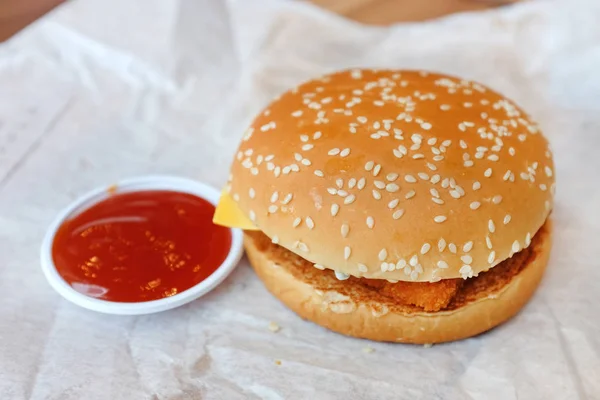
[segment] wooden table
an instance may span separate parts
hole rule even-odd
[[[421,21],[438,17],[457,12],[481,10],[517,2],[519,0],[307,0],[319,6],[354,20],[369,24],[386,25],[398,22]]]
[[[324,8],[355,20],[370,24],[387,25],[395,22],[420,21],[437,17],[460,11],[479,10],[514,2],[519,0],[306,0]],[[38,18],[66,0],[0,0],[0,42],[5,40]]]
[[[0,42],[5,40],[58,5],[66,0],[0,0]]]

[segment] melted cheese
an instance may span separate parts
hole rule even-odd
[[[232,228],[238,228],[246,230],[259,230],[249,218],[245,216],[236,203],[225,191],[223,191],[213,217],[213,221],[215,224]]]

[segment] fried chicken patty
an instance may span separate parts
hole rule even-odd
[[[476,296],[478,292],[487,291],[491,288],[500,289],[528,265],[528,261],[533,255],[541,240],[541,236],[547,233],[544,225],[532,239],[531,245],[489,270],[481,273],[476,277],[465,280],[461,278],[442,280],[438,282],[408,282],[404,281],[392,282],[385,280],[351,277],[346,281],[340,282],[344,285],[358,285],[387,298],[392,302],[396,304],[416,307],[427,312],[433,312],[458,308]],[[272,242],[265,234],[259,231],[249,231],[245,233],[252,238],[257,248],[270,253],[270,258],[275,261],[280,260],[290,262],[302,271],[326,275],[333,277],[335,273],[331,270],[316,270],[311,262]]]

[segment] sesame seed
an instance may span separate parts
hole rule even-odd
[[[367,122],[368,121],[367,117],[362,116],[358,116],[360,117],[357,117],[357,121],[363,124]]]
[[[433,184],[437,184],[440,180],[441,179],[439,174],[436,174],[431,177],[430,182]]]
[[[424,255],[425,254],[430,250],[431,246],[429,243],[425,243],[421,248],[420,252]]]
[[[337,178],[335,182],[336,182],[336,186],[341,189],[343,186],[343,179],[339,178]]]
[[[379,164],[375,166],[373,170],[373,176],[377,176],[379,173],[381,169],[381,165]]]
[[[343,149],[340,153],[340,156],[343,157],[345,157],[349,155],[350,153],[350,149],[348,148]]]
[[[460,268],[459,273],[462,275],[463,279],[467,279],[468,277],[472,277],[473,273],[472,268],[470,265],[464,265]]]
[[[378,191],[374,189],[373,188],[372,193],[373,197],[377,200],[381,199],[381,193]]]
[[[372,170],[374,166],[374,162],[372,161],[368,161],[365,165],[365,169],[366,171],[370,171]]]
[[[471,160],[466,160],[468,161],[464,161],[463,165],[466,167],[470,167],[474,165],[474,162]]]
[[[495,225],[493,221],[493,220],[490,219],[488,222],[488,229],[490,233],[494,233],[495,231]]]
[[[449,267],[449,266],[446,261],[441,260],[437,262],[437,264],[438,268],[443,269],[445,269]]]
[[[366,224],[370,230],[371,229],[374,227],[374,221],[373,217],[369,216],[366,219]]]
[[[546,184],[543,184],[543,183],[539,185],[540,190],[545,191],[547,190],[547,188]]]
[[[445,157],[441,155],[437,155],[433,157],[433,160],[436,161],[442,161],[444,158]]]
[[[319,264],[315,264],[313,265],[316,269],[323,270],[325,269],[325,267]]]
[[[405,198],[408,199],[409,199],[415,196],[416,194],[417,193],[413,190],[411,190],[405,194]]]
[[[403,259],[401,259],[397,261],[395,268],[398,270],[405,268],[407,266],[407,262]]]
[[[351,248],[349,246],[345,246],[344,251],[344,259],[347,260],[350,258],[351,252]]]
[[[415,177],[411,175],[405,175],[404,178],[406,182],[411,183],[415,183],[417,181]]]
[[[384,262],[383,261],[380,265],[380,268],[382,272],[386,272],[388,269],[388,263]],[[392,267],[393,267],[393,264],[389,265]]]
[[[456,254],[457,250],[457,248],[455,244],[453,243],[449,243],[448,246],[449,251],[454,254]]]
[[[481,187],[481,183],[479,181],[475,181],[472,186],[473,190],[479,190]]]
[[[378,254],[378,258],[380,261],[384,261],[387,257],[387,251],[384,247],[383,250],[382,248]]]
[[[409,263],[410,265],[414,267],[418,264],[418,259],[417,255],[414,255],[410,258]]]
[[[512,250],[515,254],[516,253],[520,250],[520,245],[518,241],[519,240],[515,240],[512,245]]]
[[[331,205],[331,210],[330,208],[331,215],[335,217],[338,214],[339,210],[339,205],[334,203],[334,204]]]
[[[442,237],[438,242],[438,248],[439,252],[443,252],[446,247],[446,242]]]
[[[402,217],[404,213],[404,209],[400,209],[398,210],[397,210],[393,213],[392,218],[396,220]]]
[[[473,241],[468,241],[470,242],[466,242],[463,246],[463,251],[466,253],[470,251],[473,247]]]
[[[442,188],[446,189],[449,185],[449,179],[447,178],[445,178],[443,179],[441,184]]]
[[[455,190],[451,190],[450,193],[451,197],[455,198],[457,199],[461,197],[461,195],[459,191]]]
[[[278,208],[278,206],[276,205],[270,205],[268,208],[268,212],[272,214],[277,212]]]
[[[320,170],[315,170],[314,173],[316,176],[323,177],[324,175],[324,173]]]
[[[289,174],[291,170],[291,167],[287,166],[285,166],[282,171],[284,175]]]
[[[302,135],[300,135],[300,140],[303,142],[307,142],[309,140],[309,136],[304,134]]]
[[[393,193],[398,191],[399,190],[399,186],[397,184],[391,183],[386,185],[386,190],[389,192]]]
[[[236,193],[233,194],[233,198],[237,203],[239,200],[240,199],[238,194]]]
[[[332,195],[336,195],[337,193],[337,189],[330,187],[328,188],[327,189],[328,193]]]
[[[315,146],[311,144],[306,144],[301,147],[303,151],[308,151],[310,150]]]
[[[254,167],[250,169],[251,174],[254,175],[258,175],[258,169]]]
[[[399,175],[396,173],[389,173],[388,175],[387,173],[386,179],[389,181],[395,181],[398,177]]]
[[[487,168],[484,173],[485,178],[486,177],[490,177],[492,174],[492,170],[491,168]]]
[[[492,202],[495,204],[499,204],[502,200],[502,196],[501,195],[497,195],[492,198]]]
[[[275,235],[275,236],[272,237],[271,242],[275,244],[278,244],[279,242],[279,237]]]
[[[249,196],[252,200],[253,199],[255,198],[255,194],[256,194],[254,189],[252,188],[250,188],[249,191]]]
[[[439,215],[434,217],[434,221],[437,223],[441,223],[445,221],[446,221],[447,217],[442,215]]]
[[[514,156],[516,153],[515,149],[512,147],[510,147],[509,150],[509,154],[512,156]]]
[[[493,154],[490,155],[486,158],[491,161],[498,161],[499,157],[497,156],[499,155]]]
[[[303,158],[305,159],[302,159],[301,163],[306,166],[310,166],[312,164],[309,159]]]
[[[367,266],[363,264],[359,263],[358,264],[358,270],[361,272],[367,272],[368,270]]]
[[[275,166],[274,173],[275,177],[279,177],[279,176],[281,172],[281,169],[278,165],[276,168]]]
[[[417,174],[419,178],[423,180],[427,180],[429,179],[429,175],[428,174],[423,172],[420,172]]]
[[[355,195],[351,195],[347,196],[344,200],[344,204],[351,204],[355,199]]]
[[[544,169],[547,176],[548,177],[552,177],[553,173],[551,168],[549,166],[545,166]]]
[[[278,200],[279,194],[278,196],[278,192],[275,192],[271,195],[270,200],[273,204],[274,203]]]
[[[491,240],[489,236],[486,236],[486,245],[488,249],[492,249],[492,244]]]
[[[392,209],[396,207],[398,205],[399,201],[399,199],[393,199],[395,200],[391,200],[388,204],[388,208]]]
[[[481,202],[475,201],[471,203],[470,204],[470,208],[473,210],[475,210],[479,208],[481,204],[479,203]]]
[[[295,218],[292,225],[294,226],[292,227],[297,227],[301,224],[302,220],[300,217],[296,217],[298,218]]]
[[[298,247],[301,251],[305,252],[309,252],[309,248],[308,247],[305,243],[301,242],[298,243]]]
[[[442,104],[441,106],[440,104],[440,108],[443,112],[444,111],[450,110],[451,106],[446,104]]]
[[[350,229],[348,225],[346,224],[342,224],[341,227],[341,233],[342,237],[346,238],[347,237],[349,233],[349,229]]]
[[[430,130],[432,126],[430,123],[429,123],[426,122],[421,124],[421,128],[425,130]]]
[[[460,147],[464,149],[468,148],[467,147],[467,145],[465,141],[461,139],[459,142]]]
[[[254,211],[252,210],[250,210],[249,213],[250,220],[254,222],[256,219],[256,215]]]
[[[466,264],[471,264],[472,262],[472,257],[469,255],[464,255],[462,256],[461,257],[461,261],[462,261]]]
[[[386,186],[385,182],[377,180],[375,182],[374,180],[374,185],[379,189],[384,189]]]
[[[338,148],[334,148],[328,151],[328,155],[333,156],[338,155],[340,153],[340,149]]]
[[[294,153],[294,157],[296,161],[301,161],[303,159],[302,155],[298,153]]]
[[[365,187],[366,183],[366,181],[364,177],[358,180],[357,187],[360,191],[361,190]]]
[[[322,135],[322,132],[318,131],[313,134],[313,138],[314,140],[318,140]]]

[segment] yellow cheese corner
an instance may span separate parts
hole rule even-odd
[[[213,217],[213,222],[215,224],[232,228],[237,228],[247,230],[259,230],[250,219],[245,216],[236,203],[225,191],[223,191]]]

